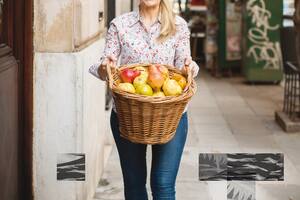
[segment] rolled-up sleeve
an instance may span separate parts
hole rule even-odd
[[[121,47],[119,39],[118,32],[116,25],[112,21],[106,35],[105,44],[104,50],[101,56],[98,61],[91,66],[90,65],[89,72],[95,76],[95,77],[100,78],[98,71],[99,66],[101,65],[103,61],[107,56],[111,56],[116,58],[117,60],[119,56],[121,51]]]
[[[175,47],[175,53],[174,66],[175,66],[180,69],[185,65],[185,61],[187,58],[191,58],[190,41],[190,32],[188,26],[186,22],[184,22],[177,26],[178,36],[177,41]],[[190,65],[194,73],[193,72],[194,77],[197,76],[199,69],[199,67],[196,62],[192,61],[192,62]]]

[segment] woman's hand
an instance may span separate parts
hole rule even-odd
[[[98,71],[99,76],[101,80],[106,80],[107,76],[107,65],[114,67],[116,66],[116,58],[113,56],[107,56],[103,61],[101,65],[99,66]]]
[[[199,69],[198,65],[193,62],[191,57],[187,58],[185,60],[185,65],[183,69],[182,70],[183,73],[187,74],[187,66],[189,67],[191,71],[192,77],[195,77],[198,73]]]

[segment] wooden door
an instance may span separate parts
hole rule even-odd
[[[15,200],[19,199],[19,192],[21,179],[20,178],[21,175],[19,170],[20,162],[20,158],[19,151],[20,153],[19,116],[19,67],[17,61],[13,55],[10,45],[13,40],[9,41],[11,36],[9,32],[9,23],[6,18],[8,5],[4,5],[5,2],[1,2],[1,29],[0,61],[0,160],[1,158],[0,167],[0,178],[3,182],[2,187],[0,187],[0,199],[6,200],[7,199]]]
[[[300,0],[295,0],[295,13],[294,18],[297,34],[296,38],[297,44],[296,42],[297,48],[296,46],[297,50],[298,60],[298,64],[300,67]]]
[[[0,200],[21,200],[32,199],[32,120],[32,0],[0,0],[0,181],[1,179],[0,196]]]

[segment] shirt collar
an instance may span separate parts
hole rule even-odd
[[[140,11],[139,9],[136,11],[134,11],[133,19],[132,22],[128,25],[131,27],[137,23],[138,22],[142,22],[143,19],[141,15],[140,16]],[[160,24],[161,22],[161,13],[159,13],[159,15],[157,20]]]
[[[138,7],[137,11],[132,11],[134,12],[132,21],[129,23],[130,28],[131,27],[136,24],[136,23],[140,21],[141,23],[142,21],[142,16],[140,15],[140,11]],[[180,25],[180,22],[176,16],[175,17],[175,25]],[[159,23],[161,23],[161,13],[159,13],[158,20]]]

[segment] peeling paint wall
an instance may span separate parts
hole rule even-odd
[[[74,46],[73,41],[74,40],[73,33],[73,26],[74,20],[73,13],[73,0],[59,0],[61,1],[53,0],[52,1],[46,0],[35,0],[34,3],[34,48],[36,52],[68,52],[72,51]]]
[[[36,200],[90,200],[92,199],[103,169],[105,160],[104,149],[107,144],[109,144],[108,119],[107,115],[104,110],[105,104],[104,99],[105,84],[92,76],[88,73],[88,68],[101,52],[104,42],[103,38],[86,49],[77,53],[36,53],[34,64],[35,71],[34,88],[34,154],[33,158],[34,166],[34,194]],[[84,153],[86,156],[86,181],[82,182],[56,181],[56,173],[57,155],[62,153]]]
[[[105,5],[104,1],[86,0],[74,0],[74,5],[75,21],[74,25],[75,31],[74,40],[75,46],[79,46],[87,40],[99,34],[99,32],[104,31],[105,20],[104,19],[100,21],[99,20],[99,12],[105,12]]]
[[[34,109],[33,164],[34,194],[35,200],[92,200],[96,188],[110,151],[109,150],[112,143],[112,137],[109,131],[108,113],[104,112],[105,104],[105,84],[88,73],[88,67],[99,59],[104,47],[104,35],[98,35],[99,31],[105,31],[104,22],[98,22],[98,12],[104,10],[104,0],[34,0]],[[86,181],[82,182],[62,181],[56,181],[56,173],[57,155],[63,153],[84,153],[86,157]],[[93,42],[88,42],[90,38],[94,38]],[[76,45],[82,45],[79,51]]]
[[[105,12],[105,0],[35,0],[34,13],[34,30],[35,34],[34,39],[34,43],[35,51],[40,52],[70,52],[75,51],[78,46],[82,45],[90,39],[105,31],[105,20],[99,21],[99,12]]]

